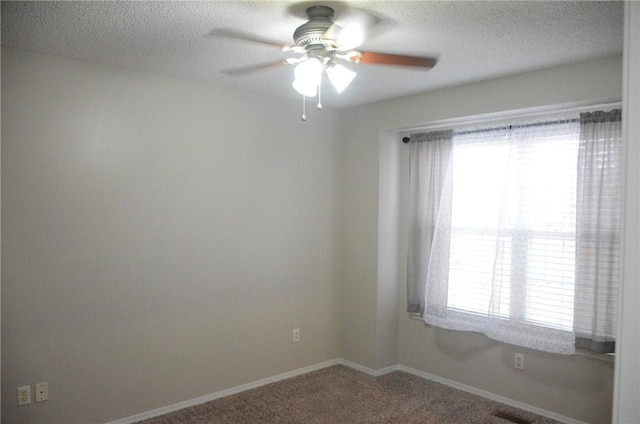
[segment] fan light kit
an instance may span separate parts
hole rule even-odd
[[[303,107],[302,120],[306,121],[306,98],[318,96],[317,108],[322,110],[322,81],[325,73],[338,94],[342,93],[356,77],[357,73],[345,65],[356,64],[368,64],[406,66],[429,70],[435,66],[436,60],[432,58],[352,50],[365,42],[367,31],[379,21],[373,15],[359,9],[347,9],[341,13],[338,23],[333,21],[334,11],[331,7],[320,5],[309,7],[306,11],[308,21],[297,28],[293,34],[294,45],[284,45],[268,41],[231,30],[212,31],[212,35],[224,36],[264,44],[278,48],[285,52],[291,52],[303,55],[274,62],[225,72],[234,76],[278,65],[294,65],[294,75],[293,88],[303,96]]]

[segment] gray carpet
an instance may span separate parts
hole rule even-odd
[[[551,424],[555,421],[513,408],[406,373],[398,371],[379,377],[373,377],[350,368],[338,365],[278,382],[141,422],[145,424],[254,424],[258,423],[315,424],[415,424],[473,423],[510,424],[507,420],[491,415],[497,411],[503,411],[517,416],[529,422],[539,424]]]

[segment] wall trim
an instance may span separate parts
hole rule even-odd
[[[584,422],[518,401],[461,383],[431,374],[409,367],[402,365],[398,365],[398,370],[438,383],[466,392],[513,407],[529,412],[567,424],[585,424]]]
[[[398,364],[376,370],[342,358],[338,358],[301,368],[245,384],[226,389],[206,395],[163,407],[110,422],[106,424],[132,424],[142,420],[149,419],[221,398],[308,373],[336,365],[343,365],[372,376],[377,377],[396,371],[401,371],[472,394],[513,407],[567,424],[585,424],[584,422],[502,396],[464,384],[406,366]]]
[[[350,361],[343,359],[339,359],[339,364],[349,367],[372,376],[377,377],[399,370],[400,365],[396,364],[388,367],[377,370],[372,369]]]
[[[189,407],[201,404],[217,399],[236,394],[293,377],[332,366],[342,364],[341,359],[332,360],[301,368],[241,385],[219,391],[206,395],[181,402],[138,414],[106,423],[108,424],[132,424],[147,419],[153,418]]]
[[[617,333],[620,344],[616,348],[617,360],[615,365],[613,403],[613,423],[640,422],[640,361],[638,355],[640,344],[640,332],[638,326],[640,319],[637,305],[640,300],[640,291],[638,283],[640,276],[640,268],[638,259],[640,252],[638,237],[640,230],[640,193],[638,186],[640,175],[637,166],[640,155],[640,124],[637,118],[640,114],[640,3],[633,1],[625,1],[624,24],[623,71],[623,136],[625,140],[626,173],[625,204],[623,223],[623,233],[621,283],[618,293],[619,304],[617,321],[618,325]]]

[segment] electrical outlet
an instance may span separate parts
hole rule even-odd
[[[293,328],[293,332],[292,341],[295,342],[299,342],[300,340],[300,329],[298,328],[294,329]]]
[[[19,406],[21,406],[26,405],[31,403],[31,391],[30,386],[22,386],[17,389],[18,405]]]
[[[35,402],[40,402],[48,400],[48,383],[46,382],[42,382],[40,383],[36,383],[35,386]]]
[[[514,356],[514,368],[522,370],[524,369],[524,355],[519,353],[515,353]]]

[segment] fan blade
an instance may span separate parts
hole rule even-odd
[[[336,41],[337,49],[341,51],[347,51],[355,48],[362,44],[368,36],[371,28],[379,22],[379,19],[371,14],[361,9],[349,8],[342,12],[326,32],[325,37]]]
[[[434,67],[436,63],[436,58],[431,58],[401,55],[361,51],[363,52],[353,52],[347,55],[346,59],[354,63],[387,65],[416,67],[430,69]]]
[[[220,29],[215,29],[207,34],[209,36],[224,37],[240,41],[245,41],[264,45],[270,47],[276,48],[283,51],[297,51],[300,49],[296,46],[294,46],[278,43],[258,37],[254,35],[241,32],[233,29],[222,28]]]
[[[226,70],[220,71],[225,74],[233,76],[239,76],[247,74],[266,69],[287,65],[286,61],[276,61],[274,62],[264,63]]]

